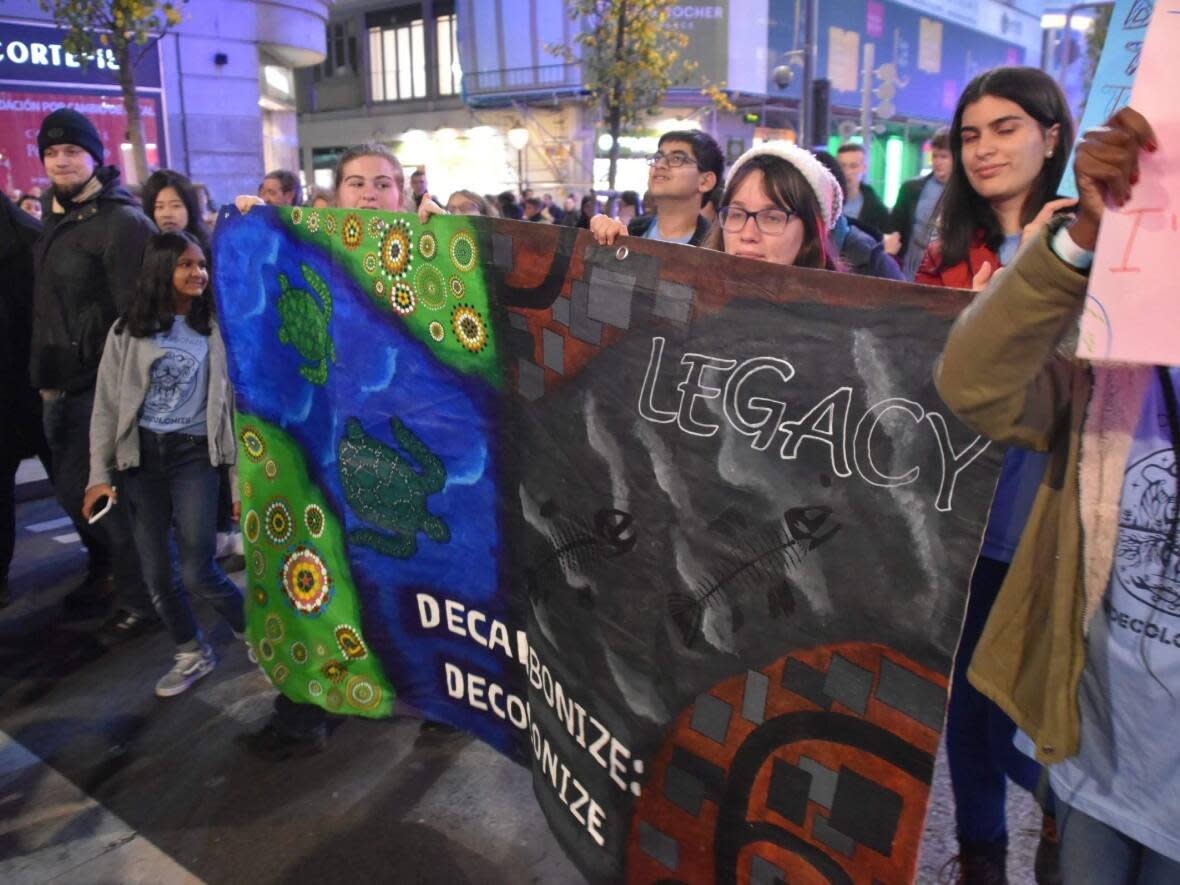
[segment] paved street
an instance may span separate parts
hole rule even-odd
[[[275,693],[224,625],[211,632],[221,662],[215,672],[179,698],[156,699],[151,686],[171,662],[170,644],[162,631],[106,652],[93,636],[97,621],[63,621],[58,601],[78,579],[85,560],[76,536],[51,498],[19,504],[17,552],[12,574],[14,603],[0,614],[0,883],[254,883],[375,881],[405,883],[578,883],[582,881],[551,836],[532,795],[529,773],[472,738],[421,736],[417,720],[403,716],[387,722],[350,721],[337,731],[325,753],[313,759],[272,764],[256,760],[235,747],[234,736],[262,725]],[[918,882],[939,882],[939,870],[955,850],[946,763],[940,759]],[[1029,883],[1039,815],[1022,794],[1010,803],[1012,883]]]

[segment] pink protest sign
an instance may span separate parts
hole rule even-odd
[[[1095,360],[1171,365],[1180,365],[1180,289],[1176,275],[1176,257],[1180,250],[1180,110],[1175,97],[1175,59],[1180,50],[1180,0],[1157,3],[1144,45],[1130,104],[1150,121],[1161,145],[1157,153],[1140,155],[1140,180],[1127,204],[1118,209],[1108,208],[1102,222],[1079,339],[1078,356]]]

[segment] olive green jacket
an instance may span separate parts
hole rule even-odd
[[[1038,759],[1050,765],[1078,753],[1080,730],[1078,688],[1085,661],[1088,625],[1100,608],[1109,580],[1117,536],[1117,512],[1124,468],[1151,371],[1150,367],[1091,366],[1058,349],[1059,342],[1071,337],[1084,306],[1088,277],[1061,260],[1049,246],[1058,225],[1052,225],[1020,251],[1014,261],[957,319],[934,375],[941,397],[966,425],[995,441],[1049,453],[1049,462],[1018,548],[968,669],[970,683],[998,704],[1035,743]]]

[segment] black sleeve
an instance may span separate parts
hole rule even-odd
[[[107,285],[117,313],[122,314],[127,311],[131,303],[142,264],[144,251],[148,238],[156,232],[154,224],[141,212],[131,206],[119,206],[106,221],[109,225],[103,259]]]

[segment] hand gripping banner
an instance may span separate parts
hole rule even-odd
[[[228,209],[217,227],[216,292],[237,398],[242,527],[248,550],[248,637],[270,679],[289,698],[345,715],[389,717],[396,701],[476,735],[533,770],[535,793],[560,843],[592,882],[911,882],[969,581],[997,476],[1001,454],[956,421],[932,388],[931,369],[966,294],[730,258],[720,253],[635,239],[604,249],[574,228],[438,215],[425,226],[406,214],[257,207],[242,217]]]

